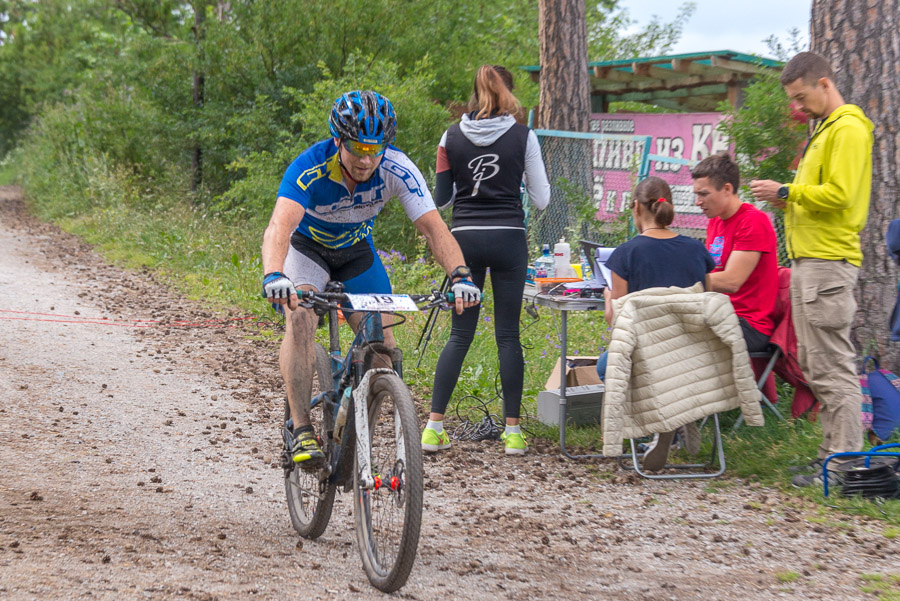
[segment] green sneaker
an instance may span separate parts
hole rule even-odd
[[[450,440],[446,430],[442,430],[440,433],[430,428],[424,428],[421,439],[421,444],[423,451],[432,452],[436,452],[442,450],[449,449],[451,446]]]
[[[520,433],[512,433],[507,435],[505,432],[501,434],[501,440],[503,440],[505,444],[505,454],[520,455],[525,453],[528,446],[523,435]]]
[[[302,469],[307,470],[313,470],[317,469],[323,465],[325,461],[325,455],[320,446],[315,433],[311,431],[306,431],[299,434],[295,437],[292,449],[292,458],[294,463],[299,463]]]

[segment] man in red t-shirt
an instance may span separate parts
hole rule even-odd
[[[727,153],[718,153],[701,161],[692,169],[693,186],[697,205],[710,220],[707,227],[706,245],[717,266],[709,275],[707,289],[728,294],[739,319],[749,352],[764,351],[774,328],[771,314],[774,309],[778,287],[777,270],[777,241],[774,229],[768,216],[751,204],[743,202],[737,194],[740,183],[739,167]]]

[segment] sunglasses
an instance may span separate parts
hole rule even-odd
[[[353,155],[357,157],[362,158],[369,156],[379,156],[383,154],[387,148],[387,144],[368,144],[352,140],[345,140],[343,143],[344,147]]]

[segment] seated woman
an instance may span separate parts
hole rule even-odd
[[[639,235],[617,247],[606,263],[611,272],[611,289],[605,291],[605,315],[608,323],[613,323],[613,309],[611,301],[632,292],[655,287],[689,287],[702,281],[708,290],[708,275],[715,267],[715,262],[701,241],[675,233],[667,228],[674,221],[674,208],[671,189],[667,183],[659,177],[651,176],[641,181],[635,188],[632,208],[633,216]],[[665,464],[675,431],[656,435],[644,456],[644,469],[660,470]],[[609,355],[607,350],[598,358],[597,373],[604,380]],[[687,438],[699,440],[699,434],[692,431]]]
[[[701,241],[674,232],[668,229],[674,219],[674,208],[671,189],[667,183],[659,177],[651,176],[641,181],[635,188],[632,207],[633,217],[639,235],[617,247],[606,263],[612,274],[611,289],[604,290],[606,322],[612,324],[613,318],[613,309],[611,301],[632,292],[654,287],[689,287],[698,282],[706,282],[707,275],[716,265]],[[597,366],[598,375],[604,380],[609,351],[600,356]]]

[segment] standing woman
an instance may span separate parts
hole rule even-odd
[[[473,95],[469,103],[470,113],[463,115],[460,123],[449,128],[442,137],[438,148],[435,200],[440,209],[453,204],[451,231],[461,247],[474,282],[483,290],[488,267],[493,289],[495,336],[497,341],[506,428],[502,436],[507,454],[523,454],[527,447],[519,426],[519,421],[524,372],[524,362],[519,336],[519,323],[528,257],[520,184],[524,179],[529,198],[539,210],[549,203],[550,188],[536,135],[513,117],[522,107],[513,93],[513,77],[504,67],[486,65],[479,68],[475,78]],[[459,376],[464,358],[474,337],[480,312],[480,305],[453,316],[450,337],[438,361],[434,383],[430,418],[421,439],[423,450],[434,452],[449,448],[450,440],[442,425],[443,417]],[[457,278],[470,275],[457,270],[450,277]]]

